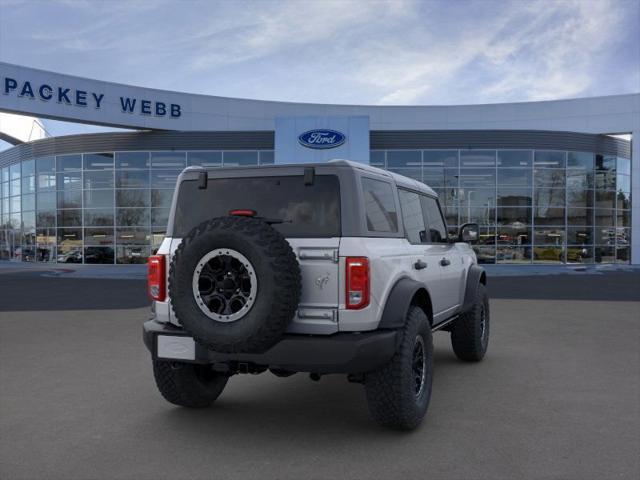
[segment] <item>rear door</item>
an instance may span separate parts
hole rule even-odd
[[[461,295],[465,271],[462,256],[458,254],[455,244],[448,241],[447,231],[442,213],[436,198],[421,194],[421,199],[429,243],[427,251],[429,256],[435,260],[440,271],[440,289],[444,308],[441,313],[443,321],[448,316],[455,313],[461,301]]]

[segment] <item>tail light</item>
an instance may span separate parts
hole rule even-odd
[[[347,309],[361,309],[369,305],[370,297],[370,281],[369,260],[365,257],[346,257],[346,288],[345,303]]]
[[[148,292],[151,299],[158,301],[164,301],[166,296],[166,278],[165,255],[155,255],[148,258],[148,270],[147,274],[148,286]]]

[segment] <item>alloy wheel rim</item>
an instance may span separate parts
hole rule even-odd
[[[412,376],[415,396],[419,397],[422,393],[424,389],[426,373],[426,359],[424,341],[422,336],[418,335],[414,345],[412,363]]]
[[[206,254],[197,262],[192,281],[192,288],[195,301],[202,312],[208,317],[216,321],[227,323],[236,321],[244,317],[255,303],[258,285],[255,271],[247,258],[236,250],[226,248],[222,249],[216,249]]]

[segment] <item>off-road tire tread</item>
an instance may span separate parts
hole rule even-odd
[[[296,256],[283,235],[279,232],[260,220],[248,217],[219,217],[199,224],[184,238],[174,254],[174,259],[171,263],[169,271],[169,298],[175,298],[175,265],[180,259],[185,249],[199,236],[211,230],[228,230],[240,233],[251,238],[262,251],[263,256],[269,260],[271,270],[277,274],[274,282],[277,292],[275,296],[278,300],[273,302],[268,318],[256,332],[232,343],[220,343],[213,338],[203,339],[193,331],[188,318],[181,318],[176,314],[184,329],[192,335],[196,342],[211,350],[225,353],[246,352],[262,352],[277,342],[286,329],[298,308],[301,292],[301,272]]]
[[[163,397],[169,402],[176,405],[191,408],[204,408],[210,406],[218,397],[222,392],[229,378],[220,374],[212,380],[210,384],[203,384],[197,377],[194,370],[195,366],[191,364],[181,364],[180,368],[176,368],[171,362],[155,360],[153,363],[153,372],[157,387]]]
[[[451,324],[451,342],[454,353],[461,360],[471,362],[477,362],[483,359],[487,349],[488,345],[490,329],[488,296],[485,285],[479,283],[477,288],[473,306],[469,311],[462,314]],[[486,331],[487,339],[483,347],[481,336],[480,317],[480,307],[484,302],[485,312]]]
[[[422,309],[413,305],[409,310],[404,328],[399,332],[402,336],[399,347],[389,363],[380,370],[365,375],[365,389],[370,413],[374,420],[383,426],[400,430],[410,430],[416,428],[421,422],[426,412],[431,394],[433,371],[433,345],[431,329],[427,316]],[[406,386],[412,384],[412,373],[411,368],[406,368],[407,362],[411,365],[413,357],[413,350],[416,336],[418,332],[422,332],[425,349],[425,354],[428,355],[427,364],[429,379],[425,385],[426,403],[422,409],[417,405],[414,392]]]

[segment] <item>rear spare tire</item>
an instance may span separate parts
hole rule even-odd
[[[298,306],[301,290],[300,269],[295,255],[286,239],[276,230],[262,220],[245,217],[220,217],[203,223],[196,227],[184,238],[174,254],[169,273],[169,291],[173,310],[184,329],[192,335],[196,341],[212,350],[225,353],[244,352],[258,353],[266,350],[278,341],[293,317]]]

